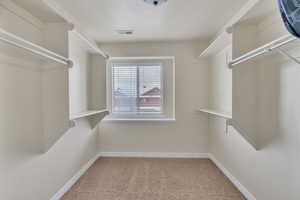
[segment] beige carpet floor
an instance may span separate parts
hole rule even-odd
[[[65,194],[62,200],[246,200],[242,195],[210,160],[206,159],[158,159],[136,158],[102,158],[97,161],[77,183],[72,187],[70,191]]]

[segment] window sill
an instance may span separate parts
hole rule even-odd
[[[106,118],[108,119],[104,119],[103,122],[176,122],[176,119],[174,118],[148,118],[150,119],[144,118]]]

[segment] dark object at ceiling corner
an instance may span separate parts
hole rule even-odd
[[[279,7],[281,14],[282,18],[287,29],[291,34],[298,38],[300,38],[300,0],[278,0]]]

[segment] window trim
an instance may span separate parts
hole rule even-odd
[[[158,119],[152,118],[147,119],[145,118],[131,118],[133,119],[127,118],[106,118],[102,120],[105,122],[176,122],[176,119],[174,118],[156,118]]]
[[[151,56],[147,57],[139,56],[137,57],[109,57],[106,61],[106,85],[112,87],[111,82],[112,81],[111,74],[111,67],[113,62],[122,61],[127,60],[125,61],[136,60],[171,60],[172,62],[172,87],[173,85],[172,92],[173,96],[172,97],[172,102],[173,106],[172,111],[172,115],[167,117],[168,116],[162,116],[159,118],[151,117],[153,118],[119,118],[115,116],[113,117],[108,117],[103,120],[104,121],[119,122],[174,122],[176,121],[176,61],[175,56]],[[111,93],[111,89],[108,88],[106,98],[107,96],[107,107],[110,111],[112,110]]]

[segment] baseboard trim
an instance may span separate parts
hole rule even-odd
[[[71,188],[79,179],[94,163],[99,157],[99,155],[96,155],[95,157],[88,161],[89,162],[85,164],[71,179],[67,181],[64,185],[50,200],[60,200],[66,192],[70,190]]]
[[[140,158],[209,158],[209,154],[207,153],[170,153],[152,152],[100,152],[99,155],[99,157],[121,157]]]
[[[209,156],[210,160],[214,162],[215,164],[223,173],[235,186],[244,196],[247,200],[256,200],[256,199],[246,188],[246,187],[241,184],[238,180],[238,179],[233,176],[232,173],[229,172],[220,161],[217,160],[213,154],[209,154]]]
[[[93,158],[86,164],[59,190],[50,200],[59,200],[79,179],[94,163],[99,157],[117,157],[140,158],[203,158],[210,159],[224,174],[237,188],[245,197],[248,200],[256,200],[256,198],[239,182],[237,178],[236,178],[217,160],[213,154],[207,153],[171,153],[151,152],[101,152]]]

